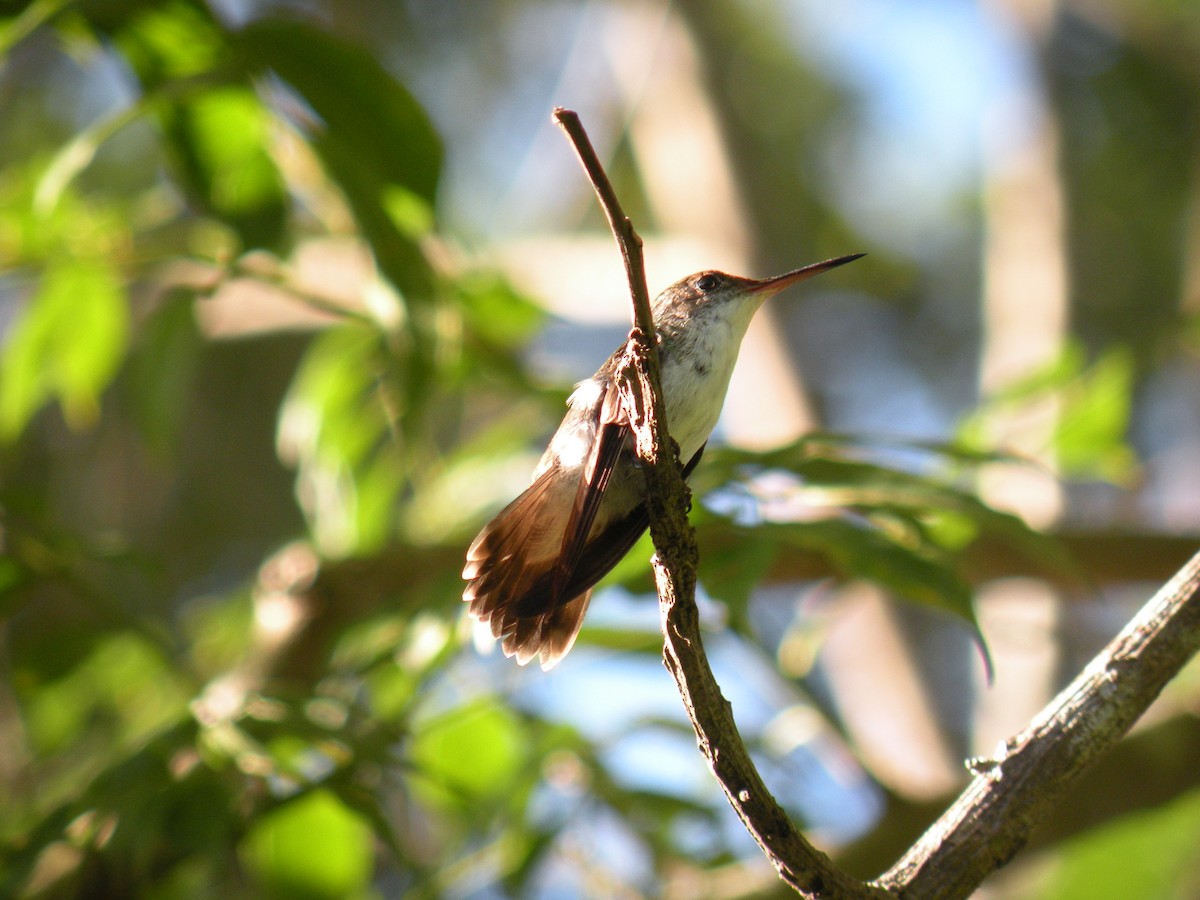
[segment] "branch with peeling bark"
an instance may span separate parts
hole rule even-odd
[[[739,735],[730,707],[711,671],[703,649],[695,592],[698,551],[687,516],[691,498],[661,412],[662,398],[654,330],[644,272],[641,240],[623,211],[576,113],[558,108],[553,117],[572,142],[614,233],[628,276],[635,320],[620,369],[621,391],[645,468],[651,531],[656,553],[653,563],[662,616],[665,664],[675,680],[702,750],[733,808],[786,883],[802,894],[815,897],[965,897],[1023,846],[1039,817],[1085,767],[1122,737],[1200,646],[1200,553],[1193,557],[1067,689],[1023,732],[1005,744],[996,760],[975,761],[976,777],[955,803],[890,870],[872,883],[859,882],[842,872],[804,838],[764,785]]]

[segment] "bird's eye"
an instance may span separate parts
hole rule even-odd
[[[697,288],[703,292],[709,292],[715,289],[719,284],[719,278],[713,274],[706,274],[699,278],[696,283]]]

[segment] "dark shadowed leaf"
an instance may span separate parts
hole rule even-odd
[[[440,141],[423,109],[405,88],[366,51],[328,33],[298,22],[264,20],[232,35],[232,42],[249,71],[271,70],[295,91],[313,117],[308,124],[316,149],[347,198],[376,255],[381,269],[410,303],[428,298],[432,290],[432,275],[405,222],[398,221],[394,214],[394,187],[402,188],[432,207],[440,173],[442,150]]]
[[[233,45],[245,54],[246,62],[273,70],[299,93],[319,119],[318,128],[355,151],[358,158],[384,183],[400,185],[432,204],[437,186],[442,156],[441,143],[424,111],[408,91],[365,50],[324,31],[296,21],[263,20],[233,35]]]
[[[706,591],[714,597],[727,603],[736,611],[744,611],[751,594],[762,582],[764,577],[780,553],[781,548],[778,542],[760,538],[756,531],[744,531],[743,539],[729,544],[723,543],[702,554],[699,576]]]
[[[190,293],[178,292],[163,299],[161,306],[142,324],[142,331],[129,359],[125,384],[136,421],[144,437],[155,452],[163,455],[173,446],[187,411],[187,397],[202,345],[202,339],[197,328]]]

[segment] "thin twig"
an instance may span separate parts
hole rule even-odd
[[[664,628],[664,662],[674,677],[701,748],[732,806],[786,883],[803,894],[825,897],[860,897],[881,894],[837,870],[827,857],[808,843],[769,792],[755,768],[737,730],[730,705],[723,696],[705,657],[694,594],[698,557],[695,536],[687,518],[690,496],[673,448],[664,419],[657,353],[642,254],[642,243],[622,209],[576,113],[558,107],[553,118],[571,140],[609,222],[625,263],[636,321],[618,373],[624,405],[637,438],[638,454],[646,464],[648,514],[656,552],[654,567]]]
[[[572,144],[592,186],[618,245],[625,268],[633,307],[633,322],[645,337],[647,346],[654,346],[655,333],[644,269],[643,244],[630,219],[625,215],[609,179],[578,116],[574,111],[557,106],[553,112],[553,119],[566,134]],[[653,360],[651,364],[657,373],[657,354],[652,352]],[[660,382],[656,376],[653,381],[656,385]]]

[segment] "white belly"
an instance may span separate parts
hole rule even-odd
[[[684,360],[677,355],[670,356],[664,364],[662,375],[668,427],[672,437],[679,443],[681,460],[686,463],[708,440],[720,416],[736,357],[738,341],[716,341],[716,347],[727,348],[725,352],[713,352],[710,347],[699,353],[689,353]]]

